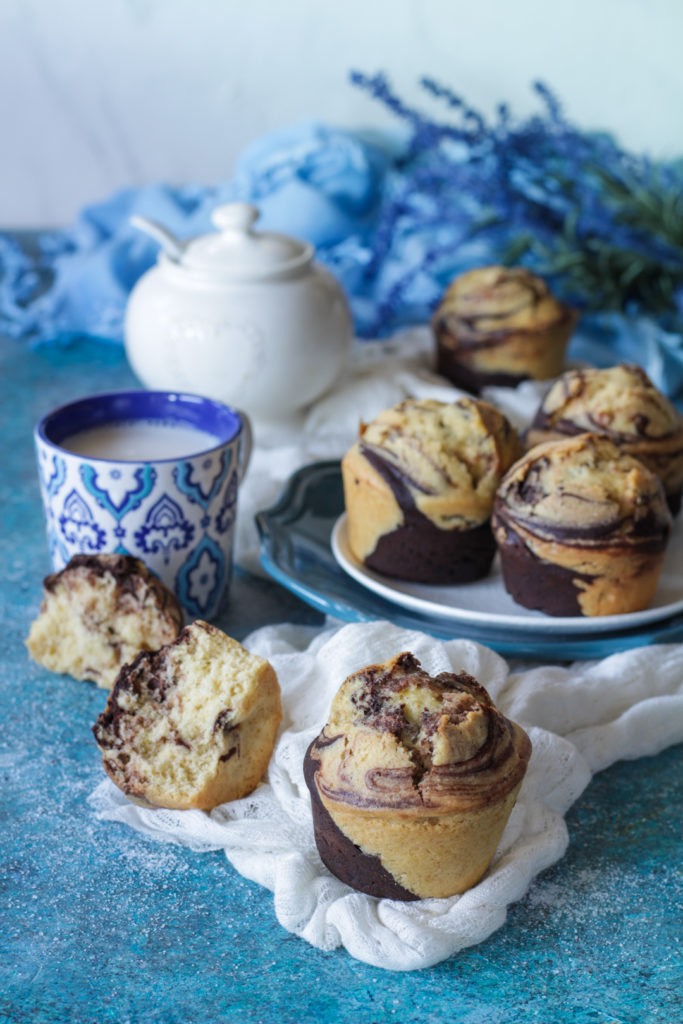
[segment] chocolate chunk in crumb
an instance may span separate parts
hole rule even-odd
[[[252,654],[212,625],[198,621],[185,628],[176,639],[158,652],[142,652],[132,664],[123,668],[93,729],[107,774],[122,791],[161,807],[210,809],[218,804],[245,796],[257,785],[267,767],[282,714],[278,681],[269,662]]]

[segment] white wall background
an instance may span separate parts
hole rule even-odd
[[[521,115],[536,107],[529,83],[541,77],[559,93],[571,118],[583,127],[612,129],[625,145],[658,156],[683,156],[683,0],[308,0],[0,0],[0,227],[68,224],[82,205],[110,194],[119,187],[156,181],[218,181],[229,177],[236,156],[249,141],[268,131],[312,115],[343,126],[381,126],[391,122],[380,106],[348,83],[348,70],[386,71],[400,93],[410,101],[418,97],[417,79],[425,73],[447,84],[488,113],[502,99]]]

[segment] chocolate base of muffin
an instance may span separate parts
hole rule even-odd
[[[672,515],[672,517],[676,517],[680,513],[683,496],[683,492],[679,491],[673,493],[666,493],[665,496],[667,504]]]
[[[310,792],[315,838],[318,851],[323,862],[333,875],[356,890],[375,897],[406,901],[413,901],[420,898],[403,887],[383,866],[379,857],[365,853],[344,834],[334,821],[320,799],[315,781],[316,763],[310,755],[312,743],[307,750],[304,761],[304,777]]]
[[[486,576],[490,569],[496,547],[489,521],[469,529],[441,529],[415,509],[406,509],[404,513],[404,521],[398,528],[380,537],[373,552],[364,559],[364,564],[377,573],[408,581],[429,584],[452,585],[471,582]]]
[[[514,532],[507,530],[505,541],[499,545],[503,582],[507,591],[517,603],[532,610],[537,610],[552,616],[580,616],[584,614],[579,603],[578,596],[580,592],[579,581],[590,581],[591,577],[539,559]]]
[[[456,357],[452,349],[437,339],[437,372],[448,379],[455,385],[477,396],[483,388],[490,386],[497,386],[514,388],[523,381],[529,379],[529,374],[519,375],[504,372],[478,371],[464,363]]]

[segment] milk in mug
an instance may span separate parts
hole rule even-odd
[[[152,419],[114,421],[80,431],[61,441],[61,447],[72,453],[93,459],[140,462],[187,458],[217,447],[221,442],[213,434],[179,421]]]

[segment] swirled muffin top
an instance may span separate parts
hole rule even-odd
[[[529,433],[529,444],[538,431],[569,435],[587,432],[599,432],[619,441],[661,440],[675,435],[683,441],[683,418],[666,397],[658,390],[641,367],[630,364],[622,364],[605,369],[585,369],[569,371],[553,384],[539,408]]]
[[[671,526],[671,520],[660,479],[637,459],[624,453],[608,438],[594,434],[581,435],[536,446],[514,465],[500,485],[495,506],[495,518],[503,522],[509,519],[516,526],[546,540],[559,540],[566,544],[605,546],[627,543],[665,543]]]
[[[361,454],[374,464],[378,461],[398,475],[409,489],[418,509],[442,527],[482,523],[489,518],[496,489],[503,474],[519,455],[520,447],[518,436],[502,413],[488,403],[464,397],[453,404],[433,400],[407,400],[381,413],[369,424],[363,426],[358,444]]]
[[[524,773],[531,749],[527,735],[497,711],[485,689],[468,673],[444,673],[432,678],[410,653],[404,652],[386,663],[368,666],[347,678],[334,699],[327,724],[311,748],[311,756],[319,762],[316,781],[321,798],[375,811],[399,809],[416,814],[477,809],[500,799],[518,784]]]
[[[544,280],[523,268],[511,268],[495,265],[471,270],[457,277],[447,289],[435,315],[448,320],[456,330],[459,344],[479,343],[502,332],[536,330],[542,330],[574,314],[566,306],[553,296]]]

